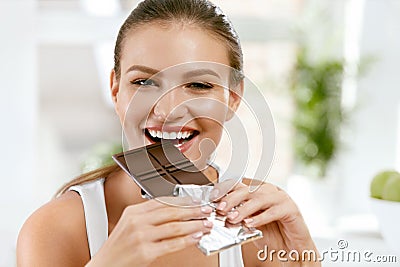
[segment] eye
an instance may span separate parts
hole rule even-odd
[[[154,80],[148,79],[136,79],[136,80],[129,82],[132,84],[140,86],[158,86],[158,85]]]
[[[185,85],[185,87],[190,89],[197,90],[208,90],[214,87],[213,86],[213,85],[209,83],[201,82],[191,82],[193,83],[189,83]]]

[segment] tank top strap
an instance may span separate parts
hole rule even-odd
[[[83,205],[86,225],[86,229],[89,247],[90,254],[91,258],[95,255],[107,239],[108,237],[108,220],[105,202],[104,189],[104,178],[102,178],[97,180],[86,183],[79,185],[73,186],[68,189],[71,191],[76,191],[81,197]]]
[[[238,245],[220,252],[219,255],[219,267],[243,267],[244,265],[242,257],[241,245]]]

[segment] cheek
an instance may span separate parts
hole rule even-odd
[[[138,93],[134,93],[136,94],[127,95],[125,99],[125,103],[123,105],[123,112],[124,114],[122,124],[123,125],[124,137],[128,144],[129,148],[134,148],[143,146],[143,140],[144,142],[143,133],[143,128],[153,104],[151,99],[142,96]]]
[[[125,108],[125,119],[124,123],[133,126],[138,125],[146,120],[150,113],[157,99],[157,95],[152,96],[152,95],[144,92],[136,91],[135,93],[127,94],[125,98],[126,99]]]
[[[187,106],[189,110],[193,117],[193,118],[206,119],[209,121],[207,124],[212,125],[214,129],[216,126],[220,127],[225,121],[228,109],[228,105],[221,93],[220,97],[201,97],[192,99],[187,102]]]
[[[216,120],[206,119],[200,119],[199,122],[203,131],[201,134],[203,134],[203,138],[211,138],[214,142],[218,143],[219,142],[222,135],[223,127],[223,125],[218,122],[214,121]]]
[[[197,123],[201,130],[199,141],[199,146],[210,146],[210,153],[215,150],[219,143],[221,139],[223,131],[223,126],[227,114],[228,108],[227,103],[222,96],[221,98],[216,97],[212,98],[210,97],[208,98],[193,100],[190,106],[190,111]],[[208,141],[204,143],[205,139],[209,139]]]

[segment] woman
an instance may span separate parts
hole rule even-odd
[[[281,264],[276,258],[262,261],[257,257],[267,244],[269,250],[296,250],[300,253],[304,250],[316,249],[298,208],[285,192],[266,182],[255,193],[250,193],[245,180],[237,185],[217,203],[218,212],[227,216],[230,223],[243,222],[248,225],[262,230],[264,237],[255,242],[236,247],[227,252],[205,257],[196,246],[203,235],[210,232],[212,225],[207,219],[211,212],[211,207],[181,208],[142,198],[140,188],[116,165],[97,170],[79,177],[60,190],[60,195],[33,213],[23,226],[18,239],[17,252],[18,266],[218,266],[242,266],[242,260],[246,266],[277,266]],[[213,144],[218,144],[222,133],[221,121],[229,120],[239,104],[243,85],[241,75],[233,75],[228,83],[229,88],[228,95],[221,84],[208,82],[212,74],[197,73],[191,81],[175,87],[156,102],[148,101],[156,88],[160,87],[153,75],[173,66],[184,66],[188,62],[214,62],[216,66],[229,66],[242,74],[242,54],[238,38],[230,23],[220,10],[206,0],[144,0],[130,15],[121,28],[115,46],[115,64],[110,78],[111,95],[118,115],[125,130],[130,128],[128,144],[132,147],[142,146],[154,142],[154,138],[169,136],[180,137],[186,141],[181,143],[181,150],[192,162],[203,158],[200,149],[202,140],[211,140]],[[213,120],[197,114],[196,105],[187,104],[190,100],[204,97],[223,104],[228,108],[218,109],[219,119]],[[209,166],[204,171],[210,180],[217,180],[218,172]],[[319,263],[300,261],[291,261],[290,266],[310,266]],[[197,166],[201,168],[205,160],[200,160]],[[135,99],[136,105],[129,109]]]

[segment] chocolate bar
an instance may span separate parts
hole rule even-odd
[[[175,188],[176,185],[192,184],[199,185],[213,185],[201,171],[197,169],[195,165],[181,153],[179,149],[175,147],[173,143],[169,141],[153,144],[143,147],[123,152],[112,156],[114,160],[124,171],[128,173],[147,196],[153,198],[163,196],[174,196]]]
[[[198,199],[200,204],[214,206],[214,210],[208,219],[214,223],[211,233],[203,236],[197,246],[206,255],[211,255],[233,246],[242,244],[262,237],[262,232],[254,228],[248,228],[241,224],[230,226],[226,221],[226,217],[218,215],[215,209],[215,204],[211,202],[210,194],[214,186],[203,173],[196,168],[192,162],[188,159],[170,141],[164,141],[161,143],[157,143],[144,147],[122,152],[112,156],[122,169],[129,174],[146,195],[150,198],[165,196],[190,197],[194,199]]]

